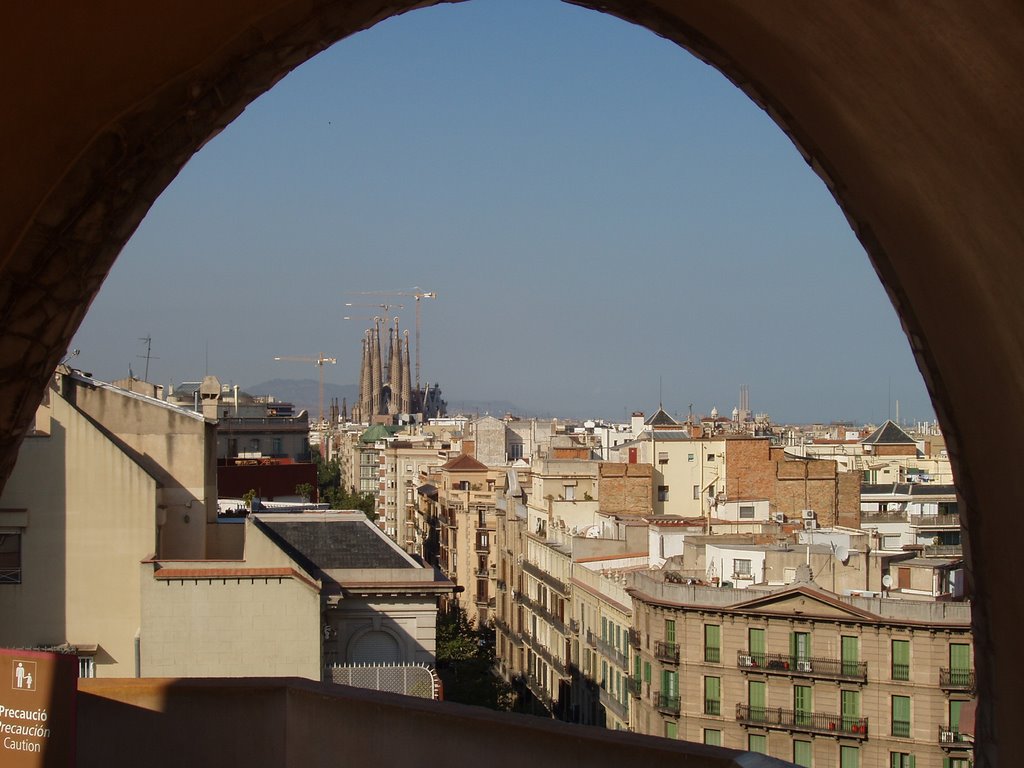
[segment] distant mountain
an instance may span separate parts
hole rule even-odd
[[[307,410],[313,419],[319,415],[319,383],[317,379],[274,379],[266,382],[243,387],[243,391],[254,396],[271,396],[278,400],[292,403],[297,414],[300,410]],[[337,385],[325,381],[324,388],[324,411],[326,415],[329,411],[331,400],[337,398],[340,409],[343,399],[347,399],[349,411],[358,399],[358,385]]]

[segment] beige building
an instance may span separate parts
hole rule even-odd
[[[191,560],[228,556],[240,546],[240,531],[217,523],[214,425],[199,413],[181,409],[157,399],[102,383],[62,367],[52,380],[30,436],[23,442],[15,469],[0,499],[0,534],[4,567],[0,584],[0,646],[73,646],[79,652],[83,675],[120,677],[139,674],[140,595],[138,563],[156,555]]]
[[[418,534],[425,543],[424,559],[436,565],[461,588],[455,598],[473,624],[485,625],[493,615],[496,562],[493,540],[496,527],[495,510],[495,486],[501,470],[489,468],[469,455],[460,454],[438,467],[424,467],[421,473],[421,486],[417,495],[420,506],[419,517],[427,527]]]
[[[633,729],[638,732],[759,752],[807,766],[948,768],[970,764],[972,728],[961,728],[961,721],[973,723],[974,676],[969,604],[852,597],[841,598],[805,585],[764,593],[696,586],[647,575],[636,578],[631,589],[637,638],[633,656]]]
[[[142,565],[142,676],[297,676],[316,680],[329,679],[330,666],[357,664],[430,664],[434,663],[437,599],[452,592],[453,584],[415,561],[360,512],[330,512],[303,514],[262,514],[249,517],[244,524],[245,546],[241,560],[217,562],[148,561]]]

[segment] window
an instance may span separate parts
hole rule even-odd
[[[704,658],[705,662],[720,663],[720,627],[717,625],[705,625],[704,630],[704,637],[705,643]]]
[[[767,739],[765,735],[761,734],[749,734],[748,739],[748,751],[763,754],[767,754]]]
[[[890,768],[915,768],[915,762],[914,755],[908,753],[896,752],[890,752]]]
[[[765,719],[766,693],[766,685],[764,681],[749,680],[748,685],[749,719],[756,722],[763,722]]]
[[[812,742],[799,740],[793,740],[793,763],[804,768],[812,768]]]
[[[282,442],[281,438],[272,438],[272,454],[278,454],[282,453]]]
[[[575,485],[563,485],[564,493],[564,499],[570,501],[575,500]]]
[[[721,708],[720,689],[720,677],[704,677],[704,714],[713,715],[720,715]]]
[[[669,670],[663,670],[662,675],[662,694],[670,699],[675,699],[678,695],[678,672]]]
[[[969,644],[960,643],[950,643],[949,650],[950,682],[954,685],[965,687],[970,685],[971,657]]]
[[[700,497],[700,489],[699,485],[693,485],[693,499],[697,501]]]
[[[811,656],[811,641],[810,634],[806,632],[793,632],[791,635],[791,644],[790,653],[793,662],[809,660]]]
[[[13,531],[0,531],[0,584],[21,584],[21,533]]]
[[[601,617],[601,638],[603,642],[608,642],[608,621],[606,617]]]
[[[650,685],[652,677],[652,667],[651,662],[645,660],[643,670],[643,679],[646,684]]]
[[[762,628],[748,628],[748,652],[751,656],[751,660],[759,667],[765,666],[765,630]]]
[[[860,692],[853,690],[843,690],[841,693],[841,710],[842,726],[845,731],[850,731],[855,724],[857,724],[860,718]]]
[[[665,722],[665,737],[671,739],[677,739],[677,729],[678,727],[676,722]]]
[[[657,497],[659,502],[665,502],[669,500],[669,485],[658,485]]]
[[[839,768],[860,768],[859,757],[859,747],[842,745],[840,748],[840,755]]]
[[[79,670],[78,678],[95,678],[95,669],[94,658],[91,656],[81,656],[78,658]]]
[[[842,674],[848,676],[854,676],[858,675],[859,669],[859,645],[857,636],[841,636],[841,654]]]
[[[250,448],[251,452],[260,452],[260,438],[251,438],[250,443]]]
[[[675,620],[669,619],[665,619],[665,642],[673,646],[676,642],[676,629]]]
[[[721,731],[716,729],[703,729],[704,744],[716,746],[721,746],[722,742],[721,737]]]
[[[667,465],[669,461],[669,457],[668,452],[659,452],[658,457],[658,461],[659,465]]]
[[[907,640],[893,640],[891,646],[891,676],[893,680],[904,681],[909,681],[909,668],[910,642]]]
[[[523,458],[523,443],[509,443],[509,458],[512,462]]]
[[[689,453],[687,458],[688,462],[693,462],[695,459],[695,454],[693,453]]]
[[[714,462],[715,458],[715,454],[713,453],[708,453],[707,456],[707,462]]]
[[[748,577],[752,575],[752,561],[749,559],[736,559],[733,562],[734,575],[742,577]]]
[[[899,737],[906,738],[910,737],[910,729],[911,725],[910,714],[910,696],[894,695],[892,698],[892,709],[891,732],[894,737]]]
[[[812,717],[812,711],[813,707],[812,698],[812,690],[811,686],[799,685],[794,685],[793,692],[793,699],[794,719],[796,724],[801,725],[810,725]]]
[[[747,519],[752,520],[755,516],[755,507],[752,505],[739,505],[739,519]]]

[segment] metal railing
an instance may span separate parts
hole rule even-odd
[[[543,582],[552,589],[564,596],[569,596],[569,589],[566,584],[534,564],[524,560],[522,567],[523,571]]]
[[[660,661],[677,664],[679,663],[680,655],[680,649],[678,643],[670,643],[662,641],[655,641],[655,657]]]
[[[627,690],[633,697],[640,697],[642,692],[642,684],[640,679],[633,676],[626,677],[626,684]]]
[[[910,738],[911,723],[909,721],[893,720],[891,724],[891,735],[895,737]]]
[[[868,739],[868,719],[818,712],[788,710],[779,708],[755,707],[745,704],[737,704],[736,719],[743,724],[786,730],[828,735],[838,735],[861,739]]]
[[[599,699],[601,704],[611,711],[621,720],[625,722],[629,722],[629,711],[628,706],[619,701],[612,693],[603,688],[599,688]]]
[[[971,691],[975,690],[975,671],[972,669],[956,669],[940,668],[939,673],[940,688],[947,690],[967,690]]]
[[[973,743],[971,739],[968,735],[960,733],[958,728],[940,725],[938,728],[938,741],[943,748],[953,747],[957,745],[968,745]]]
[[[21,584],[21,568],[13,569],[7,568],[9,569],[0,569],[0,583]]]
[[[721,714],[721,701],[718,699],[708,699],[706,698],[704,702],[704,714],[717,716]]]
[[[738,666],[744,670],[755,670],[760,672],[798,677],[845,680],[867,682],[867,662],[843,661],[839,659],[816,657],[803,658],[786,654],[764,653],[754,653],[740,650],[737,656]]]
[[[704,653],[704,661],[712,663],[720,663],[720,646],[705,646]]]
[[[626,655],[620,651],[611,643],[597,637],[597,650],[621,668],[628,669],[628,659]]]
[[[678,694],[667,694],[660,692],[655,694],[655,706],[660,712],[674,714],[678,715],[680,711],[680,698]]]
[[[892,663],[891,678],[895,681],[909,681],[909,664],[904,664]]]
[[[960,557],[963,555],[963,546],[958,544],[950,545],[939,545],[924,545],[923,554],[926,557],[935,557],[939,558]]]
[[[960,515],[941,514],[939,515],[914,515],[910,516],[909,520],[911,527],[928,528],[933,528],[960,527]]]

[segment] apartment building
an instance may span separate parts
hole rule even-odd
[[[633,660],[633,731],[765,753],[803,766],[965,768],[972,758],[970,716],[975,698],[969,604],[836,596],[806,584],[759,593],[672,582],[671,574],[637,575],[630,589],[637,637]]]
[[[436,565],[463,590],[454,598],[466,611],[470,622],[481,626],[487,624],[493,613],[496,564],[493,541],[496,529],[495,503],[496,499],[496,483],[503,471],[489,468],[469,455],[460,454],[438,467],[422,467],[420,475],[420,488],[416,495],[420,508],[418,515],[425,521],[426,529],[418,534],[426,546],[424,556],[427,561]]]

